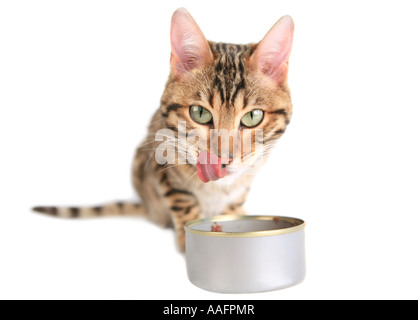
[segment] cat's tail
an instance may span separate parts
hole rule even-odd
[[[91,218],[105,216],[138,216],[145,215],[145,209],[143,205],[139,203],[129,202],[115,202],[99,206],[90,207],[84,206],[79,207],[49,206],[40,206],[32,208],[33,211],[44,214],[56,217],[63,218]]]

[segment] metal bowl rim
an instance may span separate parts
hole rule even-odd
[[[258,237],[280,235],[291,233],[299,231],[304,230],[306,223],[302,220],[297,218],[282,216],[254,215],[250,216],[234,215],[224,215],[194,220],[187,222],[184,227],[186,232],[203,236],[215,237],[236,238]],[[286,221],[291,223],[294,225],[291,227],[271,230],[267,230],[244,232],[219,232],[205,231],[195,230],[191,227],[204,223],[212,223],[226,221],[251,220],[273,220],[278,219]]]

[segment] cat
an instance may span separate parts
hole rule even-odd
[[[142,215],[162,227],[174,226],[178,248],[184,251],[185,241],[184,224],[191,220],[223,214],[245,214],[243,207],[256,171],[253,164],[260,159],[264,163],[276,141],[283,135],[292,115],[292,105],[287,81],[289,57],[292,48],[294,25],[292,18],[288,16],[282,17],[258,44],[238,45],[207,41],[199,27],[185,8],[178,8],[172,16],[170,37],[171,43],[170,73],[159,109],[155,112],[148,129],[148,135],[136,151],[133,163],[133,183],[142,203],[127,203],[121,202],[95,207],[34,207],[35,211],[51,215],[70,218],[125,214]],[[235,141],[225,149],[222,144],[230,141],[230,135],[223,141],[223,134],[214,137],[213,131],[222,129],[249,140],[252,145],[256,143],[256,130],[262,130],[263,147],[257,151],[254,147],[233,155],[236,146],[243,143]],[[156,153],[163,157],[174,150],[178,156],[167,163],[157,161]],[[195,134],[202,139],[197,143],[192,143]],[[180,162],[181,155],[192,160]],[[173,149],[160,149],[163,144]]]

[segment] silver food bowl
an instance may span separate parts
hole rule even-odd
[[[190,221],[185,225],[186,237],[186,261],[189,280],[196,286],[209,291],[223,293],[247,293],[268,291],[281,289],[295,285],[303,281],[305,274],[305,246],[304,221],[296,218],[273,216],[240,216],[227,215],[210,218]]]

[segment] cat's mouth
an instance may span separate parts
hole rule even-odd
[[[197,158],[196,168],[198,177],[202,182],[206,183],[210,181],[215,181],[226,176],[228,172],[227,171],[226,166],[221,163],[221,159],[217,155],[206,152],[200,152]]]

